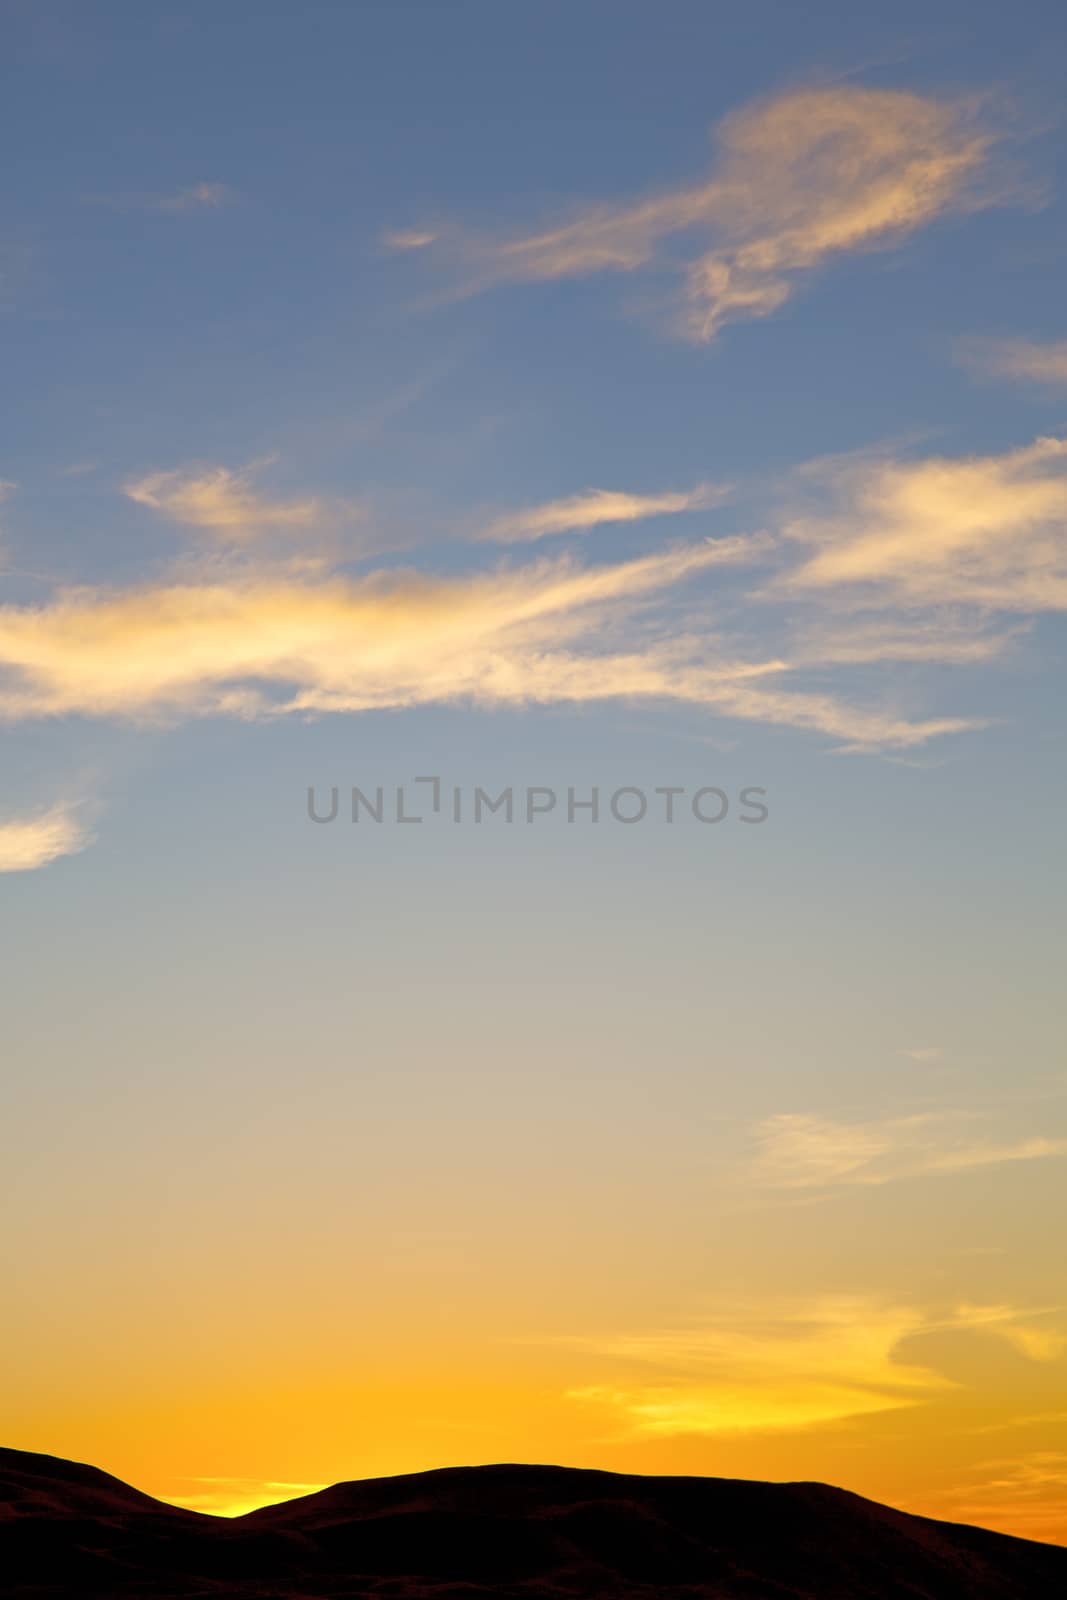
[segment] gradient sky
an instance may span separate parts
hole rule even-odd
[[[1063,1034],[1063,614],[1067,607],[1067,141],[1061,115],[1067,29],[1053,4],[820,5],[607,2],[62,4],[9,0],[0,9],[5,168],[0,233],[0,583],[3,1343],[0,1433],[7,1444],[89,1460],[168,1500],[229,1513],[339,1479],[494,1459],[834,1482],[912,1510],[1067,1541],[1067,1293],[1061,1240],[1067,1136]],[[676,821],[614,822],[606,803],[619,787],[685,789]],[[405,790],[423,824],[345,820],[350,786]],[[450,821],[450,792],[514,788],[517,820]],[[722,824],[695,821],[688,797],[713,785],[732,801]],[[342,791],[336,823],[308,821],[307,788]],[[601,792],[601,819],[566,821],[566,790]],[[552,815],[521,821],[527,786],[561,795]],[[737,796],[764,788],[767,821],[743,824]],[[440,815],[413,779],[434,773],[446,787]]]

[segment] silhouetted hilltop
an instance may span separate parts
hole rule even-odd
[[[132,1514],[159,1513],[172,1516],[175,1509],[133,1488],[122,1481],[96,1468],[49,1455],[24,1452],[0,1447],[0,1518],[29,1517],[98,1517],[105,1519]]]
[[[827,1485],[638,1476],[551,1467],[512,1465],[453,1469],[346,1483],[229,1521],[169,1507],[96,1470],[47,1456],[0,1449],[0,1569],[13,1596],[171,1597],[220,1596],[265,1600],[360,1600],[571,1600],[571,1596],[614,1600],[1048,1600],[1067,1593],[1067,1549],[901,1513]]]

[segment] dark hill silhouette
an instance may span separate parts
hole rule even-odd
[[[253,1600],[522,1600],[898,1600],[1049,1600],[1067,1594],[1067,1549],[902,1513],[821,1484],[638,1476],[552,1467],[509,1465],[454,1469],[347,1483],[231,1520],[165,1506],[102,1472],[45,1455],[0,1449],[0,1584],[5,1594],[21,1597],[91,1596],[101,1600],[205,1600],[211,1596]]]

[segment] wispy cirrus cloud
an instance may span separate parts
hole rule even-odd
[[[569,1390],[569,1399],[600,1408],[631,1437],[815,1429],[862,1416],[939,1403],[959,1391],[957,1381],[917,1356],[923,1336],[933,1334],[988,1335],[1010,1346],[1032,1362],[1056,1362],[1065,1343],[1046,1309],[1021,1306],[962,1304],[936,1309],[875,1296],[826,1294],[806,1300],[774,1299],[725,1301],[682,1325],[603,1336],[583,1336],[560,1341],[612,1367],[618,1378]]]
[[[633,560],[585,567],[565,558],[454,576],[385,569],[357,579],[338,574],[313,580],[263,568],[210,582],[152,584],[135,589],[62,591],[44,605],[0,607],[0,717],[10,720],[66,714],[136,718],[221,713],[249,716],[353,711],[458,701],[494,705],[644,698],[701,705],[733,718],[818,731],[863,747],[909,748],[974,725],[972,718],[919,718],[787,684],[789,665],[771,652],[729,650],[713,632],[684,630],[675,592],[705,573],[764,559],[765,540],[741,536],[674,546]]]
[[[0,873],[30,871],[42,868],[61,858],[80,853],[91,841],[85,822],[79,818],[72,807],[60,804],[31,815],[0,819]]]
[[[0,717],[10,720],[66,713],[162,719],[213,712],[247,716],[339,712],[464,700],[484,705],[641,699],[701,706],[721,717],[820,733],[850,751],[911,752],[933,739],[986,726],[983,716],[926,715],[916,699],[876,700],[849,669],[891,663],[988,665],[1020,642],[1033,617],[996,621],[997,611],[1027,612],[1054,603],[1057,574],[1067,586],[1061,507],[1067,506],[1067,441],[1042,440],[1003,456],[898,460],[863,455],[815,463],[789,480],[794,497],[771,530],[657,548],[636,560],[580,566],[571,559],[525,561],[453,574],[386,568],[353,578],[343,564],[371,553],[366,507],[308,495],[281,497],[267,492],[260,475],[273,457],[238,468],[204,464],[142,474],[123,485],[129,499],[180,526],[205,532],[222,549],[133,588],[59,589],[42,605],[0,607]],[[724,498],[726,487],[702,480],[684,491],[588,490],[473,523],[470,547],[514,544],[701,510]],[[726,581],[729,568],[767,573],[755,589]],[[359,547],[346,552],[340,530],[355,516],[361,527]],[[713,566],[724,570],[711,601],[696,581]],[[798,482],[807,504],[796,508]]]
[[[216,210],[231,202],[235,196],[228,185],[218,181],[201,181],[166,194],[153,197],[151,208],[161,212],[177,213],[207,209]]]
[[[263,461],[240,468],[198,465],[144,474],[124,484],[127,497],[175,523],[209,533],[224,555],[133,588],[57,590],[43,605],[0,607],[0,716],[8,720],[65,714],[149,718],[219,713],[247,716],[356,711],[463,700],[488,705],[645,698],[702,706],[724,717],[827,734],[847,749],[913,750],[935,738],[984,725],[981,717],[925,716],[892,704],[860,703],[810,680],[810,672],[864,661],[989,659],[1007,638],[892,619],[819,622],[782,634],[758,602],[728,586],[716,598],[716,625],[709,628],[706,598],[695,598],[691,583],[711,568],[779,567],[796,548],[795,540],[763,532],[664,547],[636,560],[581,567],[570,560],[535,561],[452,575],[390,569],[351,578],[338,567],[343,555],[332,536],[341,506],[314,496],[278,498],[260,486]],[[591,490],[499,516],[471,533],[472,543],[518,543],[617,523],[697,511],[720,500],[726,489],[701,481],[691,488],[650,493]],[[295,559],[287,541],[299,534]]]
[[[495,518],[474,536],[478,540],[501,543],[524,542],[574,532],[585,532],[602,525],[634,522],[658,516],[679,514],[709,508],[723,499],[728,490],[702,482],[689,491],[646,494],[596,489],[501,515]]]
[[[454,578],[397,570],[308,582],[263,572],[222,582],[161,585],[114,592],[74,591],[41,608],[10,607],[0,610],[0,662],[10,675],[0,708],[13,716],[73,711],[117,715],[247,706],[265,710],[356,709],[431,702],[464,695],[489,700],[595,695],[664,686],[683,670],[680,660],[652,644],[645,652],[575,655],[574,646],[590,644],[588,633],[704,569],[743,558],[743,545],[705,542],[622,563],[583,568],[566,559]],[[772,663],[744,667],[747,672],[780,670]]]
[[[663,1436],[803,1429],[917,1405],[951,1387],[947,1379],[923,1366],[896,1360],[894,1353],[903,1340],[922,1331],[927,1319],[920,1309],[864,1296],[821,1296],[809,1302],[728,1303],[684,1327],[568,1341],[623,1369],[621,1380],[571,1389],[569,1398],[602,1408],[634,1436]]]
[[[336,538],[341,504],[315,496],[272,497],[258,478],[267,463],[186,467],[141,475],[123,486],[128,498],[179,525],[207,532],[224,552],[133,588],[59,589],[44,604],[0,607],[0,717],[10,720],[66,714],[154,719],[210,713],[258,717],[464,701],[488,706],[641,698],[701,706],[721,717],[817,732],[847,750],[909,752],[945,735],[985,726],[982,716],[925,715],[910,705],[856,699],[851,668],[896,662],[989,664],[1018,642],[1031,618],[995,625],[996,610],[1023,612],[1055,603],[1055,581],[1067,582],[1062,513],[1067,504],[1067,441],[1042,440],[1002,456],[904,461],[864,455],[817,463],[790,481],[825,503],[780,515],[777,530],[679,544],[630,561],[581,566],[571,559],[526,561],[450,575],[390,568],[350,577]],[[500,515],[470,532],[471,544],[509,544],[698,510],[719,500],[726,490],[703,480],[690,489],[647,492],[591,490]],[[755,591],[726,582],[728,569],[771,571]],[[711,604],[695,582],[713,567],[724,569]]]
[[[990,611],[1033,613],[1067,608],[1067,438],[1046,437],[1004,454],[900,460],[859,458],[823,463],[809,474],[809,481],[829,502],[824,510],[786,520],[782,533],[808,552],[800,563],[783,573],[778,585],[794,591],[850,591],[863,605],[879,599],[884,606],[969,606]]]
[[[940,100],[908,92],[837,86],[793,91],[755,104],[725,118],[716,131],[717,157],[709,180],[621,205],[599,204],[552,228],[505,240],[472,237],[454,229],[414,230],[391,236],[395,248],[436,248],[459,259],[473,289],[504,281],[533,281],[585,276],[605,271],[632,272],[664,259],[664,246],[677,235],[710,236],[710,248],[686,251],[679,329],[695,341],[709,341],[729,322],[766,316],[783,306],[802,277],[847,254],[888,247],[945,215],[989,203],[998,192],[979,183],[996,136],[974,101]]]
[[[225,541],[248,542],[267,531],[309,529],[321,515],[322,503],[316,498],[285,500],[270,498],[255,487],[256,464],[239,470],[221,466],[175,469],[151,473],[126,483],[123,490],[129,499],[155,510],[175,522],[205,530]]]
[[[985,1168],[1067,1155],[1067,1137],[1032,1135],[1005,1141],[988,1135],[980,1118],[950,1110],[929,1112],[864,1122],[849,1122],[807,1113],[779,1113],[760,1124],[754,1133],[752,1158],[745,1171],[745,1183],[781,1190],[826,1190],[843,1187],[872,1187],[914,1178],[957,1175]]]
[[[975,337],[959,342],[959,355],[964,364],[977,372],[990,376],[1056,386],[1067,386],[1067,339],[1045,343],[1020,339],[1003,339]]]
[[[218,180],[202,180],[167,191],[140,191],[111,194],[94,194],[85,197],[88,203],[102,206],[118,211],[138,211],[161,214],[178,214],[220,210],[234,201],[236,192],[228,185]]]
[[[995,628],[983,617],[960,617],[939,609],[936,615],[924,617],[865,614],[847,620],[836,617],[812,620],[798,629],[790,656],[797,662],[839,666],[885,663],[949,664],[974,665],[992,662],[1004,656],[1030,627],[1025,623],[1009,628]]]
[[[1067,1336],[1058,1325],[1049,1323],[1049,1316],[1062,1314],[1062,1307],[1041,1308],[1022,1314],[1015,1306],[1002,1304],[976,1304],[965,1302],[956,1307],[953,1326],[990,1335],[1008,1345],[1032,1363],[1056,1363],[1067,1349]]]
[[[426,248],[436,242],[438,236],[435,231],[424,229],[386,231],[382,242],[390,249],[400,251],[418,250]]]
[[[1063,1537],[1063,1506],[1067,1490],[1067,1451],[1036,1449],[1012,1456],[970,1463],[962,1475],[963,1481],[933,1497],[937,1516],[1007,1530],[1022,1536],[1060,1544]],[[1018,1419],[1022,1425],[1035,1420],[1056,1422],[1066,1419],[1054,1416],[1040,1419]]]

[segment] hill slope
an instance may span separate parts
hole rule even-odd
[[[376,1597],[386,1600],[564,1600],[579,1596],[615,1600],[1046,1600],[1067,1593],[1067,1549],[907,1515],[828,1486],[691,1478],[654,1478],[550,1467],[502,1466],[456,1469],[348,1483],[228,1521],[165,1506],[97,1470],[45,1456],[0,1449],[0,1566],[7,1594],[26,1597],[84,1596],[182,1600],[212,1596],[265,1600]]]

